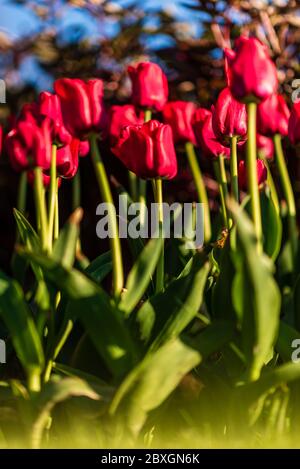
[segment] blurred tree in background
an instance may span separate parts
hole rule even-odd
[[[233,45],[233,39],[242,33],[253,34],[269,46],[279,72],[279,77],[283,92],[290,98],[293,78],[300,78],[299,62],[300,44],[300,6],[296,0],[284,1],[248,0],[240,1],[172,0],[153,1],[127,0],[112,1],[106,0],[44,0],[10,1],[2,1],[0,8],[0,77],[5,80],[7,87],[7,105],[0,105],[0,121],[7,124],[7,117],[17,112],[23,102],[33,100],[36,94],[43,89],[50,89],[55,78],[63,76],[78,77],[100,77],[104,79],[107,102],[126,103],[130,94],[129,83],[125,72],[128,62],[149,59],[159,62],[169,77],[171,99],[190,99],[205,105],[210,105],[224,84],[222,47]],[[0,245],[4,262],[8,262],[10,252],[13,242],[11,208],[14,204],[17,179],[2,160],[0,168],[0,219],[5,229],[1,231]],[[94,201],[98,199],[96,193],[90,193],[90,199],[82,202],[93,206],[90,212],[94,214]],[[91,222],[93,237],[95,223]]]

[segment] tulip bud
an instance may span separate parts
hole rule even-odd
[[[65,145],[64,147],[58,148],[57,153],[57,174],[64,178],[73,178],[76,174],[78,170],[79,162],[79,155],[80,141],[77,139],[73,139],[69,145]]]
[[[132,105],[127,105],[121,106],[115,105],[111,107],[109,115],[109,135],[111,146],[117,145],[123,127],[130,125],[142,125],[144,121],[144,113],[142,112],[136,113],[135,107]]]
[[[239,161],[238,172],[238,177],[239,185],[242,190],[246,191],[248,187],[247,178],[247,170],[246,165],[244,160]],[[258,159],[256,163],[257,165],[257,175],[258,183],[259,185],[265,182],[267,178],[267,170],[262,160]]]
[[[61,109],[60,102],[58,96],[49,92],[43,92],[39,94],[38,110],[39,116],[48,117],[51,123],[51,130],[52,142],[59,146],[71,143],[72,137],[65,127],[63,122]]]
[[[194,122],[195,135],[198,145],[202,151],[204,156],[213,157],[217,157],[221,155],[228,157],[230,156],[230,149],[222,145],[217,139],[212,126],[212,112],[208,111],[205,113],[203,109],[201,113],[198,112],[198,116],[202,119],[197,122]]]
[[[274,94],[258,105],[257,110],[257,129],[260,134],[272,137],[276,134],[280,134],[285,137],[288,133],[288,123],[290,115],[289,109],[282,95]]]
[[[164,107],[162,112],[163,114],[163,119],[165,123],[170,125],[172,129],[173,133],[174,143],[181,143],[192,142],[195,146],[196,141],[192,125],[193,118],[196,110],[196,106],[193,102],[179,101],[172,102],[168,102]]]
[[[166,76],[162,70],[157,64],[149,62],[142,62],[128,67],[128,71],[132,84],[132,101],[135,106],[161,111],[168,100],[168,84]]]
[[[300,141],[300,101],[294,103],[291,113],[288,125],[288,135],[290,140],[292,144],[298,144]]]
[[[240,36],[235,43],[235,50],[225,49],[224,51],[227,62],[227,79],[233,96],[238,100],[245,102],[259,102],[265,100],[273,94],[277,92],[278,85],[278,81],[276,68],[270,57],[266,46],[261,43],[257,38]]]
[[[269,159],[273,159],[274,155],[274,146],[273,139],[260,134],[257,134],[256,138],[257,142],[257,147],[259,155],[261,153],[265,158]]]
[[[247,139],[247,117],[246,106],[238,101],[233,97],[229,88],[223,89],[219,95],[212,116],[212,124],[214,132],[218,140],[223,144],[230,147],[230,138],[236,136],[241,143]]]
[[[151,178],[162,178],[171,179],[175,177],[177,173],[177,162],[171,126],[162,124],[154,120],[152,120],[140,126],[128,126],[123,129],[118,144],[111,149],[125,165],[129,170],[133,172],[138,176],[144,179]]]
[[[99,79],[94,79],[85,81],[78,79],[63,78],[55,81],[54,87],[60,101],[64,124],[73,137],[84,140],[90,133],[98,133],[104,130],[107,124],[107,121],[103,98],[103,82]]]

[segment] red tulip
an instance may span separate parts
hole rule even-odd
[[[70,144],[60,148],[57,151],[57,174],[64,178],[71,178],[75,176],[78,170],[79,162],[79,155],[80,141],[77,139],[73,139]]]
[[[244,159],[239,162],[238,171],[238,179],[240,188],[246,191],[248,187],[247,180],[247,170]],[[257,175],[258,183],[261,184],[266,181],[267,177],[267,170],[262,160],[258,159],[257,160]]]
[[[171,179],[175,177],[177,173],[177,162],[175,150],[173,142],[172,130],[170,126],[162,124],[155,120],[152,120],[140,126],[128,126],[123,129],[118,144],[112,150],[126,166],[130,170],[140,177],[145,179],[150,178],[162,178]]]
[[[115,105],[110,108],[109,123],[109,135],[111,146],[114,146],[118,141],[123,127],[130,125],[142,125],[144,121],[144,114],[145,113],[141,112],[137,114],[134,105],[125,105],[121,106]]]
[[[197,108],[193,116],[192,121],[192,127],[194,132],[195,140],[196,138],[196,142],[199,146],[199,138],[197,137],[202,131],[203,126],[205,121],[208,116],[211,116],[211,111],[207,109],[199,107],[200,108]]]
[[[60,101],[63,119],[66,127],[73,137],[80,139],[85,139],[91,133],[98,133],[104,130],[106,125],[106,114],[103,99],[103,82],[99,79],[94,79],[86,81],[78,79],[63,78],[57,80],[54,84],[55,91],[59,97]]]
[[[168,100],[168,84],[167,79],[163,71],[157,64],[149,62],[142,62],[128,67],[128,72],[132,82],[132,100],[134,105],[145,108],[153,109],[157,111],[161,111]]]
[[[268,136],[273,136],[276,134],[280,134],[285,137],[288,133],[288,123],[290,115],[289,109],[282,95],[274,94],[258,105],[257,112],[257,129],[260,134]]]
[[[236,136],[239,141],[244,141],[247,137],[247,117],[246,106],[238,101],[233,97],[229,88],[227,86],[219,95],[212,116],[212,124],[215,135],[222,144],[230,146],[230,137]]]
[[[90,146],[89,141],[85,140],[86,141],[80,141],[79,146],[79,156],[81,157],[85,157],[89,154],[90,150]]]
[[[163,119],[165,123],[170,125],[172,129],[175,143],[181,143],[192,142],[195,146],[196,141],[192,125],[192,121],[196,110],[196,106],[193,102],[181,101],[176,101],[172,102],[168,102],[164,107],[162,112],[163,114]]]
[[[27,170],[36,167],[40,167],[46,170],[50,168],[51,154],[51,132],[49,120],[45,119],[39,127],[34,121],[33,123],[29,120],[19,121],[14,129],[8,133],[5,140],[5,144],[10,161],[14,169],[17,171]]]
[[[263,135],[257,134],[256,139],[257,137],[257,144],[258,152],[264,153],[263,154],[263,156],[268,159],[272,159],[274,155],[274,146],[273,139],[265,136]]]
[[[51,124],[52,142],[57,144],[58,146],[68,144],[72,141],[72,137],[65,127],[63,122],[61,108],[59,99],[57,95],[49,92],[43,92],[39,94],[38,110],[39,114],[44,117],[49,117]]]
[[[195,134],[198,144],[202,151],[205,156],[216,157],[222,155],[226,157],[230,157],[230,152],[229,148],[222,145],[216,138],[212,125],[212,112],[207,113],[202,112],[202,121],[195,126],[194,123]]]
[[[270,57],[266,46],[261,43],[258,39],[241,36],[235,41],[235,50],[225,49],[225,54],[227,61],[227,78],[232,94],[237,99],[245,102],[249,102],[253,101],[258,102],[263,101],[273,94],[277,92],[278,85],[278,81],[276,68]]]
[[[300,101],[297,102],[293,104],[288,126],[288,135],[290,140],[292,144],[298,144],[300,141]]]

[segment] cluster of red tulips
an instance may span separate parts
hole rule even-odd
[[[161,180],[175,178],[177,171],[176,144],[184,144],[200,201],[205,204],[205,241],[211,241],[211,228],[208,201],[199,163],[193,147],[200,147],[201,158],[212,157],[220,190],[222,213],[225,227],[229,229],[230,221],[226,210],[227,183],[224,159],[230,159],[231,195],[238,203],[241,189],[250,191],[251,212],[260,248],[262,235],[259,193],[259,187],[268,177],[272,188],[272,177],[268,169],[268,160],[273,158],[275,148],[279,170],[291,220],[295,219],[295,204],[282,149],[282,138],[288,135],[291,142],[296,145],[300,140],[300,103],[295,103],[291,113],[283,96],[278,93],[277,72],[265,46],[255,38],[241,37],[236,40],[234,50],[228,49],[224,50],[227,87],[221,91],[214,106],[210,110],[198,107],[193,102],[179,101],[168,101],[168,84],[166,76],[157,64],[145,62],[129,67],[128,71],[132,84],[132,104],[113,106],[108,110],[105,106],[103,84],[100,79],[83,80],[67,78],[58,79],[54,84],[55,94],[42,91],[36,103],[25,104],[5,138],[5,147],[13,168],[24,173],[34,183],[41,235],[45,249],[50,249],[57,230],[55,221],[57,217],[56,196],[60,178],[73,178],[78,171],[79,158],[91,152],[101,193],[106,202],[112,200],[109,184],[100,155],[98,141],[109,138],[112,153],[120,159],[130,172],[132,198],[136,199],[145,195],[145,184],[137,179],[154,179],[157,197],[161,199]],[[44,202],[43,185],[50,187],[49,214]],[[116,240],[113,244],[116,263],[121,264],[120,244]],[[121,272],[114,280],[116,291],[120,292],[124,283]],[[152,112],[162,115],[162,122],[152,119]],[[278,204],[276,191],[272,191],[273,202]]]

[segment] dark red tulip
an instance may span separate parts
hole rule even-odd
[[[246,191],[248,187],[247,180],[247,170],[246,165],[244,160],[239,161],[238,172],[238,177],[239,185],[242,190]],[[261,184],[265,182],[267,178],[267,170],[262,160],[258,159],[257,160],[257,175],[258,183]]]
[[[62,117],[60,102],[58,96],[49,92],[42,92],[39,96],[38,107],[38,111],[40,115],[44,117],[48,117],[51,123],[52,142],[57,144],[59,146],[68,144],[72,141],[72,137],[65,127]]]
[[[175,101],[169,102],[164,106],[162,113],[163,113],[163,119],[165,123],[170,125],[172,129],[173,133],[174,143],[181,143],[192,142],[195,146],[196,141],[192,125],[193,118],[196,111],[196,106],[193,102],[181,101]]]
[[[112,146],[116,145],[120,137],[121,132],[124,127],[130,125],[142,125],[144,121],[144,114],[141,110],[138,114],[135,108],[133,105],[125,105],[121,106],[115,105],[110,108],[109,121],[109,134],[110,142]]]
[[[297,102],[293,104],[288,126],[288,135],[290,140],[292,144],[298,144],[300,141],[300,101]]]
[[[257,137],[257,144],[258,152],[263,154],[264,157],[268,159],[272,159],[274,156],[274,143],[272,138],[264,136],[264,135],[257,134],[256,139]]]
[[[5,140],[5,144],[9,158],[13,168],[17,171],[27,170],[36,167],[40,167],[45,170],[49,169],[51,158],[51,131],[49,119],[44,119],[40,126],[28,119],[17,123],[16,127],[8,133]]]
[[[217,138],[223,145],[230,146],[230,138],[236,136],[241,143],[247,139],[247,113],[245,104],[238,101],[233,97],[229,88],[227,87],[220,93],[216,102],[212,116],[212,124],[214,132]]]
[[[171,179],[175,177],[177,173],[177,162],[171,127],[154,120],[152,120],[140,126],[128,126],[123,129],[118,144],[112,150],[126,166],[130,170],[140,177],[145,179],[150,178],[162,178]]]
[[[206,113],[202,113],[203,120],[195,127],[194,123],[195,134],[198,144],[204,156],[215,157],[222,155],[226,157],[230,157],[230,149],[222,145],[217,139],[212,126],[212,113],[210,112]]]
[[[259,104],[257,108],[257,130],[260,134],[268,136],[273,136],[276,134],[280,134],[283,136],[287,136],[288,132],[288,124],[290,115],[290,111],[287,105],[283,96],[278,94],[274,94],[268,98],[264,101]]]
[[[276,68],[269,55],[267,47],[261,43],[258,39],[241,36],[236,40],[234,52],[230,49],[225,49],[225,54],[227,62],[227,79],[233,96],[240,101],[249,102],[253,101],[258,102],[265,100],[273,94],[277,92],[278,85],[278,81]]]
[[[162,70],[157,64],[149,62],[142,62],[128,67],[128,71],[132,84],[132,101],[134,105],[139,107],[161,111],[168,100],[168,84],[166,76]]]
[[[205,108],[204,108],[198,107],[200,108],[197,108],[193,116],[192,121],[192,126],[194,133],[194,135],[196,140],[196,144],[199,145],[199,138],[196,136],[199,136],[202,131],[202,128],[207,117],[211,115],[211,111]]]
[[[69,145],[65,145],[64,147],[58,148],[57,153],[57,174],[64,178],[71,178],[75,176],[78,170],[79,162],[79,155],[80,141],[77,139],[73,139]]]
[[[60,100],[63,119],[66,127],[73,137],[83,140],[91,133],[98,133],[106,128],[107,121],[103,98],[103,82],[99,79],[93,79],[85,81],[79,79],[63,78],[55,81],[54,86],[56,92]]]

